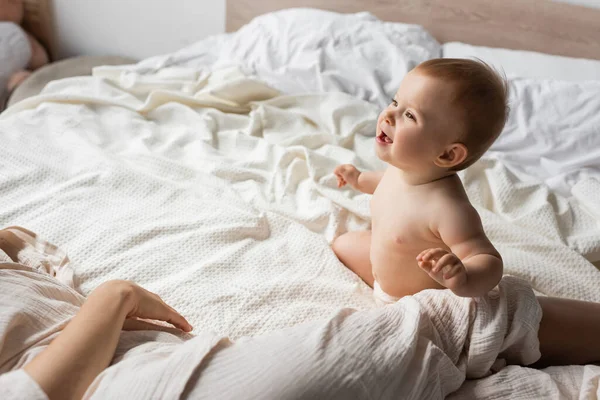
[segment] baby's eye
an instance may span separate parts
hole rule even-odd
[[[416,119],[413,114],[409,111],[406,111],[405,114],[406,117],[414,121],[416,121]]]
[[[398,106],[398,102],[394,99],[392,99],[391,102],[396,108]]]

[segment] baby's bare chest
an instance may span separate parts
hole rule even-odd
[[[392,246],[398,249],[415,250],[422,248],[426,244],[430,244],[441,240],[433,233],[432,226],[436,205],[425,195],[407,194],[396,188],[383,186],[377,189],[371,200],[372,233],[384,247]]]

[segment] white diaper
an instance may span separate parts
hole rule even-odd
[[[377,281],[374,281],[373,290],[373,295],[375,300],[377,304],[381,306],[389,304],[392,304],[400,300],[400,297],[398,297],[392,296],[384,292],[381,287]]]

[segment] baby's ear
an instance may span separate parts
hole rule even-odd
[[[439,167],[449,169],[461,164],[465,161],[468,155],[468,150],[464,144],[460,143],[455,143],[450,145],[435,159],[434,163]]]

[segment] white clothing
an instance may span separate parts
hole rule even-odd
[[[401,299],[400,297],[392,296],[383,291],[379,283],[375,279],[373,287],[373,295],[376,303],[381,306],[394,303]]]

